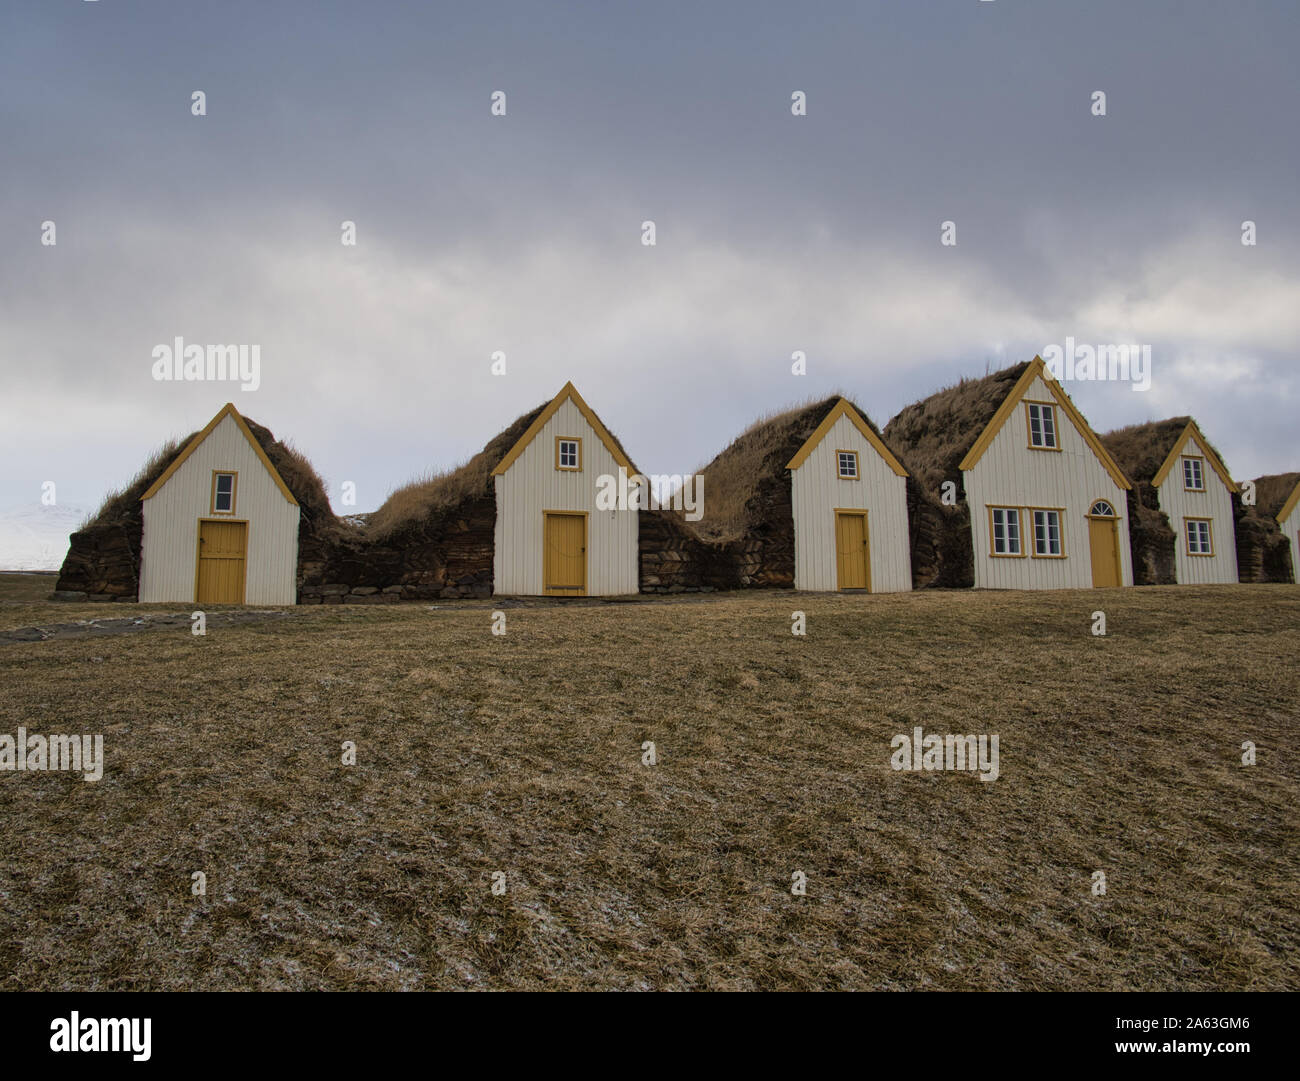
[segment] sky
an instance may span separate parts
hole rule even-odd
[[[876,3],[399,3],[3,1],[0,25],[0,508],[36,502],[50,480],[61,502],[90,506],[128,482],[158,444],[202,427],[226,401],[305,453],[324,477],[337,513],[372,511],[397,485],[462,463],[509,423],[572,381],[646,474],[697,469],[758,417],[839,390],[882,426],[902,407],[960,379],[1030,359],[1056,343],[1137,344],[1151,348],[1150,389],[1115,381],[1064,384],[1096,430],[1191,413],[1239,479],[1300,468],[1294,420],[1300,400],[1299,4],[1137,0],[892,0]],[[258,346],[260,385],[154,379],[155,347],[183,342]]]

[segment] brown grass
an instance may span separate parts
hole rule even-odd
[[[277,441],[271,431],[248,417],[244,417],[245,423],[299,503],[302,513],[320,530],[326,531],[345,528],[333,514],[324,482],[308,458],[289,441]],[[116,524],[141,516],[141,497],[199,432],[195,432],[182,439],[171,439],[154,451],[132,480],[123,488],[109,494],[96,511],[83,521],[80,528]]]
[[[1255,513],[1274,520],[1300,480],[1300,472],[1261,476],[1255,479],[1256,497]]]
[[[987,425],[1028,366],[1028,362],[1015,365],[984,377],[964,379],[904,408],[885,427],[883,435],[922,490],[935,498],[945,480],[954,480],[961,486],[961,475],[958,465]]]
[[[785,464],[834,404],[837,396],[813,399],[791,408],[771,413],[757,419],[710,462],[697,471],[704,476],[703,518],[691,525],[700,536],[714,540],[729,540],[741,538],[752,532],[761,511],[755,500],[760,481],[783,474]]]
[[[788,483],[786,465],[843,395],[837,392],[828,397],[811,398],[795,406],[768,414],[755,421],[709,463],[697,471],[705,477],[704,516],[691,526],[700,536],[712,540],[727,541],[749,538],[761,529],[768,509],[765,488],[774,483]],[[855,403],[851,403],[878,436],[880,430]]]
[[[510,426],[496,436],[477,454],[465,462],[449,470],[427,473],[394,490],[377,511],[367,517],[366,534],[371,541],[384,541],[410,525],[473,500],[493,496],[492,472],[548,405],[548,401],[516,419]],[[609,432],[611,438],[626,457],[626,452],[616,434]]]
[[[1101,441],[1130,481],[1150,483],[1192,418],[1181,416],[1158,421],[1132,425],[1101,435]],[[1207,438],[1206,443],[1222,463],[1223,457]]]
[[[0,774],[0,989],[820,988],[1300,989],[1300,765],[1296,752],[1300,591],[1282,585],[1037,594],[964,592],[879,596],[801,595],[809,636],[790,635],[791,597],[746,595],[689,602],[512,608],[505,638],[489,633],[492,605],[300,608],[282,621],[223,627],[199,639],[184,626],[145,634],[0,646],[0,732],[103,732],[109,767],[98,785],[56,774]],[[988,785],[967,774],[893,772],[889,739],[918,725],[928,732],[999,733],[1002,779]],[[1089,634],[1090,612],[1104,607],[1110,636]],[[358,765],[339,765],[341,741],[357,741]],[[207,872],[207,897],[190,896],[191,871]],[[790,895],[791,871],[808,873],[808,896]],[[1257,766],[1239,764],[1244,739],[1259,745]],[[659,765],[640,764],[644,740],[656,741]],[[1106,871],[1108,894],[1091,896],[1092,871]],[[490,893],[494,870],[506,872],[506,896]],[[46,620],[66,619],[67,607],[45,605]]]
[[[468,500],[487,497],[492,494],[491,473],[542,411],[548,402],[517,418],[508,428],[496,436],[477,454],[461,465],[446,471],[426,474],[395,490],[368,519],[367,534],[372,540],[382,540],[409,525]]]
[[[139,502],[142,495],[168,467],[181,451],[198,433],[194,432],[184,439],[170,439],[152,452],[144,464],[127,485],[107,494],[97,509],[83,520],[78,529],[85,529],[95,525],[103,525],[113,523],[139,511]]]

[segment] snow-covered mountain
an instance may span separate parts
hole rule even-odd
[[[46,506],[37,502],[22,505],[0,513],[0,570],[59,570],[67,551],[69,536],[86,516],[85,508],[73,505]]]

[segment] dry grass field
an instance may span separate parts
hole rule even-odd
[[[0,733],[103,733],[107,766],[98,784],[62,773],[0,772],[0,989],[1300,989],[1300,725],[1300,588],[1255,586],[1029,594],[954,592],[894,596],[759,594],[620,604],[531,603],[506,608],[507,634],[491,635],[492,603],[302,608],[189,633],[187,621],[136,624],[140,633],[96,633],[85,619],[152,619],[183,607],[48,604],[26,578],[0,580],[0,631],[73,624],[47,641],[0,640]],[[892,771],[890,739],[918,725],[928,733],[998,733],[1001,777]],[[1090,612],[1104,609],[1109,636],[1090,634]],[[790,634],[792,610],[807,612],[807,637]],[[792,871],[807,873],[807,896],[791,895]],[[191,872],[207,874],[206,897],[191,896]],[[357,765],[340,764],[342,741],[356,741]],[[1242,741],[1258,744],[1258,764],[1242,766]],[[641,764],[645,740],[656,742],[658,765]],[[1092,896],[1092,873],[1106,873],[1107,894]],[[491,892],[494,871],[505,872],[505,895]]]

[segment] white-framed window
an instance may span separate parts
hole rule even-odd
[[[1020,514],[1019,508],[1000,507],[990,507],[991,525],[992,555],[1000,556],[1019,556],[1023,554],[1021,541]]]
[[[1038,557],[1057,557],[1063,555],[1060,515],[1059,510],[1035,509],[1032,512],[1034,529],[1033,554]]]
[[[1109,502],[1105,500],[1098,500],[1093,503],[1089,513],[1093,517],[1117,517],[1115,510]]]
[[[577,471],[581,469],[581,439],[576,437],[556,437],[556,468],[560,470]]]
[[[837,457],[838,477],[842,479],[858,479],[859,475],[858,455],[856,451],[848,450],[837,450]]]
[[[1186,522],[1186,529],[1187,549],[1189,555],[1208,556],[1213,555],[1212,545],[1211,522],[1206,519],[1188,518]]]
[[[1183,465],[1185,490],[1194,491],[1204,491],[1203,463],[1202,459],[1195,457],[1185,457],[1182,459]]]
[[[211,507],[211,514],[235,514],[236,479],[237,475],[233,472],[214,471]]]
[[[1045,403],[1027,402],[1029,434],[1029,447],[1039,449],[1058,449],[1055,409],[1053,405]]]

